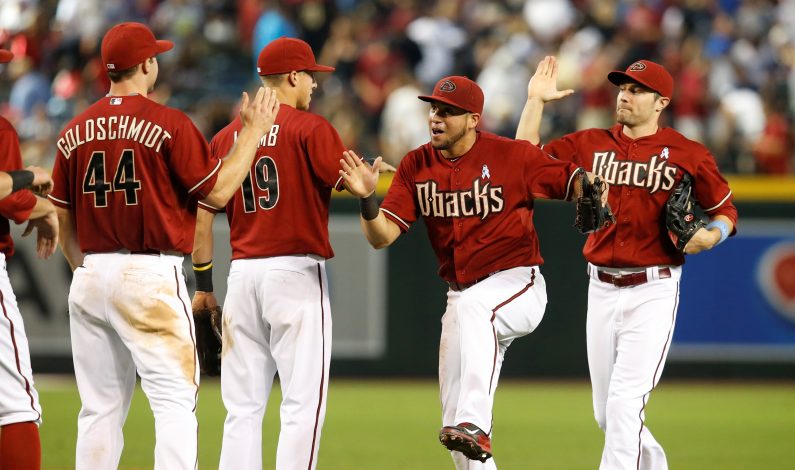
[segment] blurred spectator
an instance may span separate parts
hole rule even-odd
[[[0,70],[0,75],[17,78],[16,85],[0,80],[0,94],[10,104],[0,111],[19,127],[26,165],[51,156],[50,129],[58,130],[79,110],[108,91],[108,79],[99,59],[99,39],[108,27],[120,21],[144,21],[177,45],[159,61],[164,77],[153,96],[185,111],[209,137],[225,114],[235,108],[240,88],[256,87],[251,61],[266,43],[280,36],[302,37],[313,45],[321,62],[336,66],[336,72],[321,78],[312,106],[336,126],[346,145],[368,154],[383,154],[391,163],[427,139],[426,115],[415,95],[428,91],[441,76],[459,73],[477,79],[487,95],[482,128],[511,137],[525,98],[527,78],[542,55],[558,55],[560,86],[577,90],[575,97],[545,111],[541,137],[546,140],[581,128],[606,126],[614,121],[616,90],[604,84],[607,71],[623,68],[641,57],[662,62],[672,71],[677,83],[669,124],[711,148],[724,172],[794,173],[795,147],[792,135],[795,118],[795,0],[332,0],[0,0],[0,44],[13,50],[17,59]]]
[[[427,93],[409,70],[403,70],[394,77],[388,84],[389,94],[382,113],[381,126],[379,130],[381,154],[386,162],[396,166],[405,154],[429,141],[429,129],[428,125],[429,109],[428,104],[421,101],[416,97]]]
[[[431,15],[417,18],[409,24],[406,31],[409,38],[420,46],[422,53],[422,59],[416,69],[417,77],[426,89],[430,89],[441,78],[452,74],[455,65],[454,60],[454,53],[466,43],[466,33],[455,21],[458,10],[458,2],[454,0],[438,0]]]

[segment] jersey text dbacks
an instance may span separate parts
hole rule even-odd
[[[431,180],[420,183],[415,183],[420,214],[424,217],[430,216],[439,217],[477,217],[483,220],[492,213],[501,212],[504,207],[504,201],[502,197],[502,187],[492,186],[490,181],[483,183],[479,177],[473,181],[471,189],[460,191],[440,191],[436,182]]]
[[[234,259],[281,256],[296,254],[314,254],[330,259],[333,255],[328,235],[329,204],[332,189],[340,189],[339,162],[345,149],[335,129],[324,118],[283,104],[270,131],[260,139],[251,170],[240,188],[225,209],[230,226],[230,240]],[[233,145],[242,126],[239,117],[218,133],[209,144],[214,155],[225,155]],[[216,212],[220,209],[201,204],[203,208]]]
[[[428,143],[411,152],[402,160],[381,208],[385,215],[405,231],[421,216],[424,220],[432,246],[438,259],[440,276],[447,281],[471,282],[497,271],[519,266],[539,265],[543,263],[532,218],[535,197],[565,199],[569,194],[577,165],[550,158],[528,143],[500,137],[479,131],[477,140],[469,152],[453,161],[446,159]]]
[[[69,123],[59,136],[53,177],[54,187],[50,198],[55,204],[72,210],[81,251],[103,253],[122,250],[149,252],[177,251],[188,254],[192,249],[195,221],[196,199],[205,197],[213,188],[222,162],[211,156],[206,141],[187,116],[181,112],[158,104],[140,95],[119,97],[106,97],[91,106]]]
[[[726,181],[719,173],[714,158],[703,145],[687,139],[672,128],[661,128],[653,135],[633,140],[623,133],[623,126],[618,124],[609,129],[588,129],[570,134],[544,145],[542,150],[560,159],[571,160],[605,179],[610,185],[609,202],[616,218],[616,223],[589,236],[583,251],[587,260],[596,265],[610,267],[641,267],[659,265],[682,265],[685,257],[675,249],[668,236],[663,211],[669,195],[686,171],[694,177],[694,195],[708,215],[725,215],[736,224],[737,212],[731,201],[731,192]]]

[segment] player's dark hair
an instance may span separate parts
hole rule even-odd
[[[275,74],[262,76],[260,77],[262,82],[265,86],[274,87],[279,86],[287,77],[288,73],[281,74]]]
[[[138,65],[122,70],[116,71],[112,70],[107,72],[108,76],[113,83],[117,83],[121,81],[134,75],[137,69]]]

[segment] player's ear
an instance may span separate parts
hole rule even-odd
[[[477,127],[480,121],[481,116],[477,113],[469,113],[468,116],[468,121],[469,125],[468,127],[473,129]]]
[[[144,74],[148,74],[150,71],[155,59],[153,57],[147,59],[140,64],[141,67]]]
[[[660,112],[667,107],[670,102],[670,99],[666,97],[660,97],[655,104],[655,110],[656,112]]]
[[[297,71],[292,71],[287,74],[287,79],[290,86],[294,87],[298,85],[298,76],[299,72]]]

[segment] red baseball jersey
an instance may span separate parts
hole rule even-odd
[[[69,123],[61,133],[57,143],[58,150],[53,174],[54,188],[49,198],[57,205],[71,209],[81,250],[85,252],[112,252],[122,250],[137,252],[176,251],[189,254],[192,250],[195,226],[196,199],[205,197],[215,184],[222,160],[211,156],[206,140],[185,114],[139,95],[106,97],[91,106]]]
[[[682,265],[685,257],[676,250],[669,237],[664,219],[664,207],[670,194],[686,172],[694,177],[694,196],[708,215],[725,215],[736,225],[738,212],[732,202],[732,193],[726,181],[718,171],[714,158],[706,147],[685,137],[671,128],[661,128],[653,135],[633,140],[623,133],[623,125],[618,124],[609,129],[588,129],[570,134],[542,146],[544,151],[558,158],[573,161],[584,168],[601,176],[610,184],[609,201],[617,223],[589,235],[583,251],[586,259],[595,265],[609,267],[640,267],[658,265]]]
[[[381,206],[382,212],[405,232],[421,216],[425,222],[430,240],[439,263],[439,274],[444,280],[465,283],[480,279],[494,272],[518,266],[542,265],[543,261],[532,218],[535,198],[568,199],[577,165],[551,158],[529,143],[505,138],[479,131],[476,142],[468,152],[455,160],[446,159],[428,143],[408,153],[400,163],[392,184]]]
[[[0,250],[9,258],[14,252],[13,240],[10,234],[9,218],[18,224],[27,220],[36,204],[36,198],[30,190],[20,190],[0,200]],[[0,171],[10,171],[22,169],[22,161],[17,133],[11,124],[4,118],[0,117]]]
[[[225,208],[230,228],[230,240],[234,259],[281,256],[295,254],[315,254],[328,259],[333,256],[328,234],[329,205],[332,188],[342,189],[342,181],[339,175],[340,159],[345,149],[337,132],[323,117],[282,104],[271,131],[260,139],[251,170],[241,187]],[[233,145],[243,125],[238,117],[214,137],[210,145],[213,155],[225,155]],[[220,210],[202,203],[202,207],[215,212]]]

